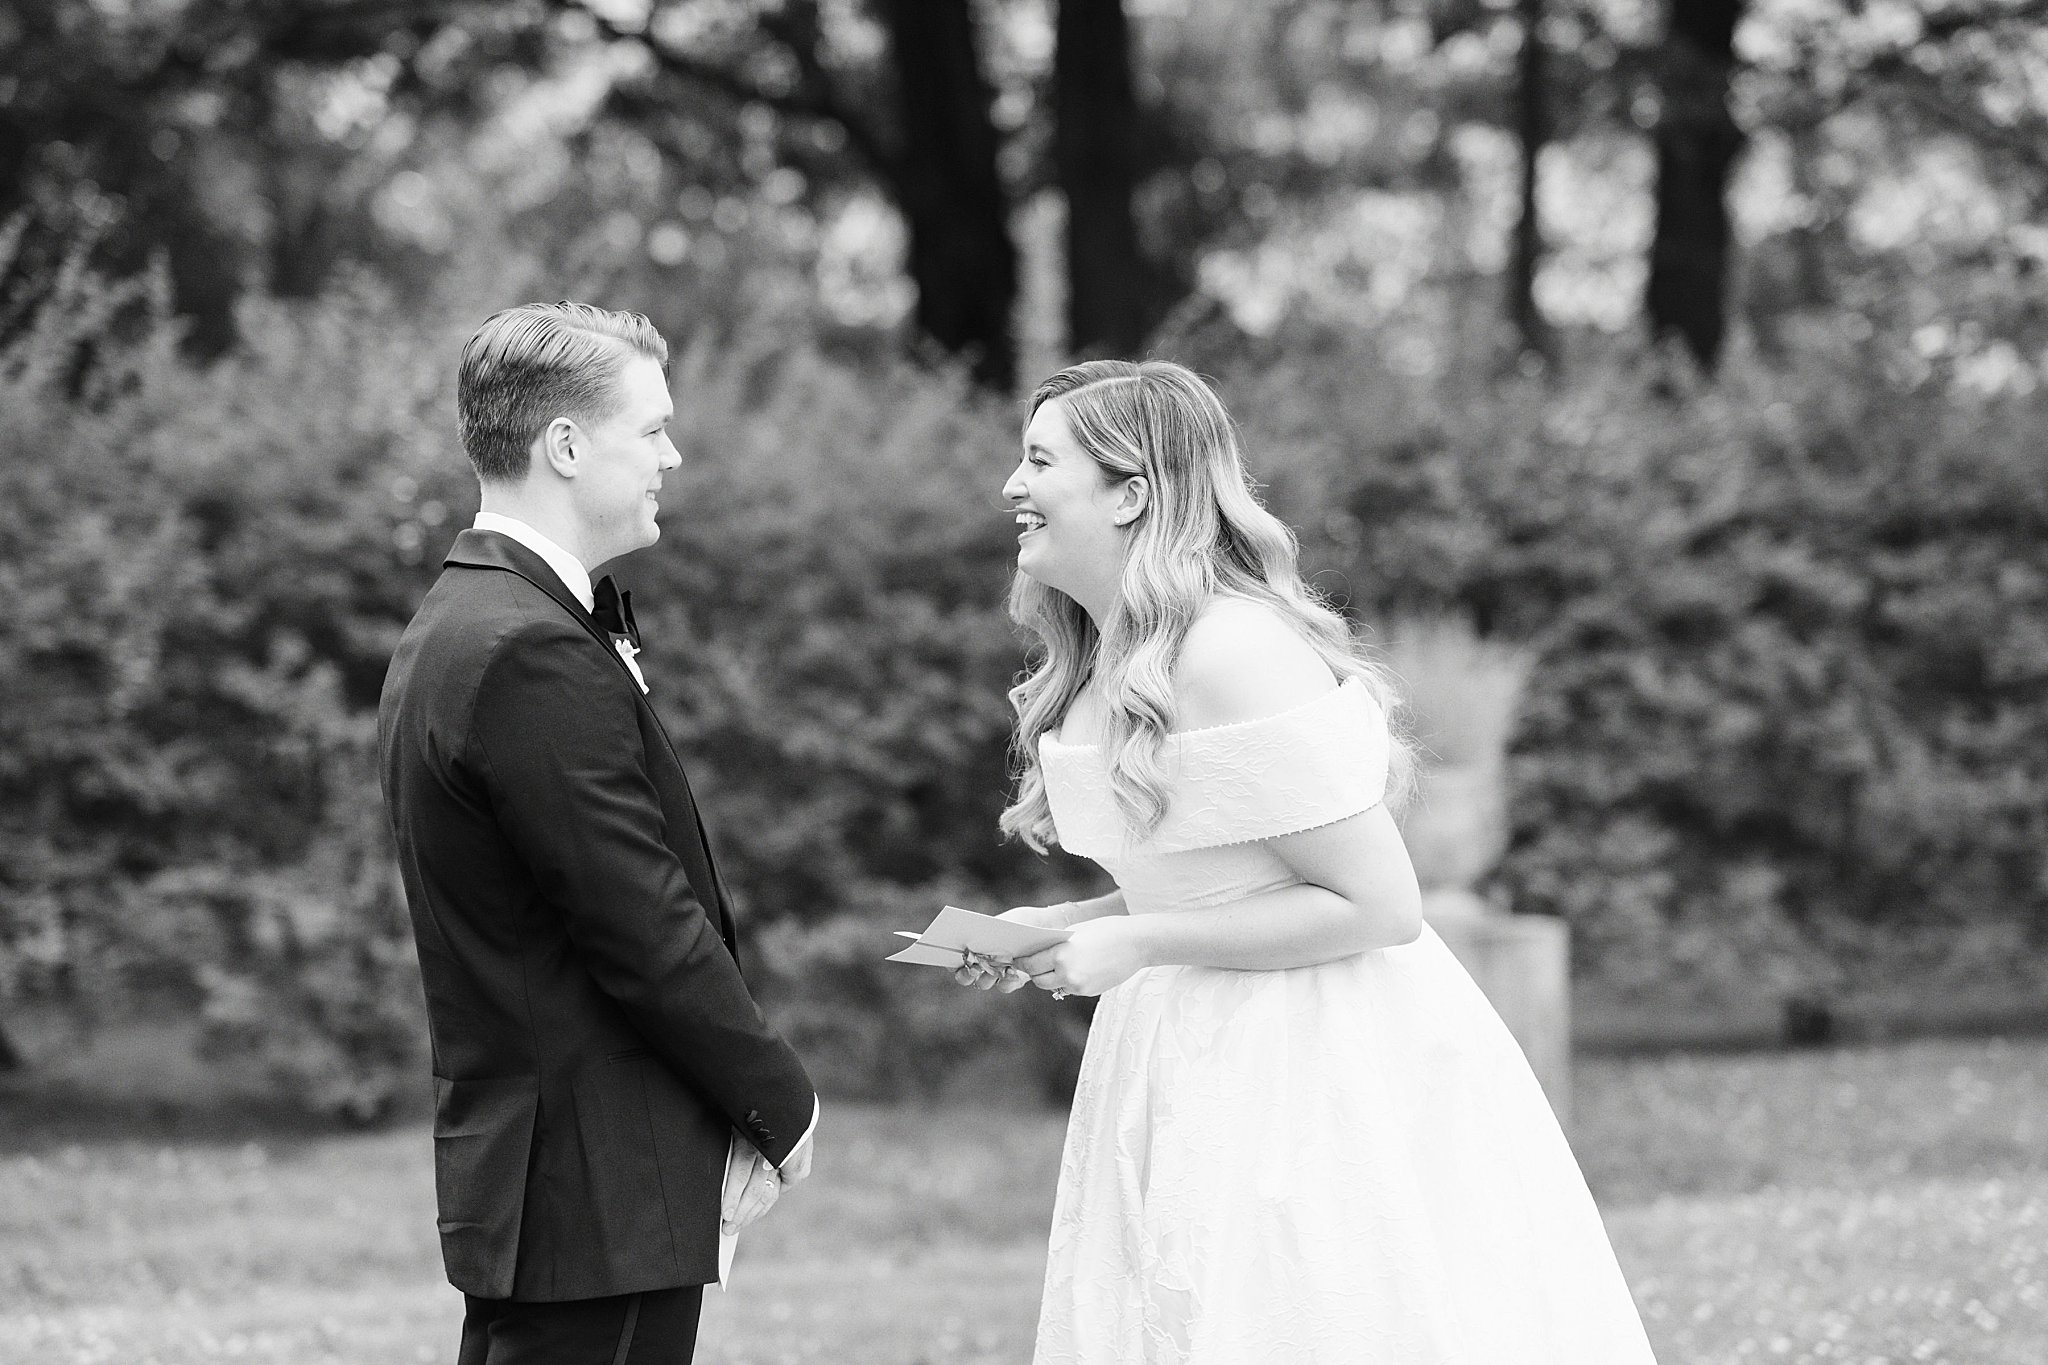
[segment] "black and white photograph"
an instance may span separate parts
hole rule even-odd
[[[2048,0],[0,0],[0,1365],[2039,1365],[2048,1360]]]

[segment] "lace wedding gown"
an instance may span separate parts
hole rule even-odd
[[[1416,942],[1314,967],[1269,972],[1157,966],[1102,996],[1087,1044],[1062,1161],[1034,1365],[1654,1365],[1650,1348],[1578,1166],[1518,1045],[1441,940],[1426,927]],[[1166,822],[1141,844],[1128,841],[1099,748],[1043,739],[1040,754],[1060,844],[1103,865],[1118,881],[1131,914],[1168,914],[1235,901],[1299,881],[1261,841],[1369,810],[1383,798],[1389,746],[1384,719],[1368,690],[1356,680],[1283,715],[1171,736],[1166,756],[1174,784]]]

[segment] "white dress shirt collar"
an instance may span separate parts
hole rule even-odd
[[[505,535],[531,550],[543,560],[588,612],[594,608],[594,594],[589,572],[577,558],[523,520],[493,512],[479,511],[473,522],[473,528]]]

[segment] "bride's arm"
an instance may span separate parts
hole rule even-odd
[[[1264,841],[1303,882],[1212,908],[1130,917],[1120,929],[1142,965],[1180,965],[1257,970],[1271,970],[1314,965],[1413,941],[1421,932],[1420,894],[1412,864],[1391,815],[1381,806],[1323,827]]]
[[[1105,895],[1082,901],[1070,901],[1048,906],[1019,906],[1003,913],[999,918],[1021,922],[1039,928],[1068,929],[1087,921],[1110,916],[1125,916],[1127,911],[1122,891],[1118,888]]]
[[[1216,907],[1082,923],[1069,941],[1021,963],[1041,984],[1091,994],[1107,990],[1144,966],[1177,965],[1263,970],[1309,966],[1413,941],[1421,931],[1420,894],[1410,859],[1390,814],[1381,806],[1321,827],[1264,841],[1302,882]],[[1211,606],[1191,627],[1174,675],[1181,728],[1195,729],[1264,718],[1312,701],[1337,684],[1319,655],[1270,610],[1240,600]]]
[[[1080,994],[1101,994],[1148,966],[1180,965],[1249,970],[1277,970],[1315,965],[1413,941],[1421,932],[1420,895],[1411,863],[1390,815],[1382,806],[1321,828],[1265,841],[1304,881],[1215,907],[1102,919],[1076,925],[1071,939],[1017,963],[1037,986]]]

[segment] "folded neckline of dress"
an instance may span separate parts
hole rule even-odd
[[[1370,698],[1363,681],[1356,677],[1346,677],[1328,692],[1286,710],[1246,720],[1171,732],[1165,738],[1172,741],[1253,727],[1295,717],[1314,708],[1328,704],[1334,698],[1344,695],[1347,689],[1355,687]],[[1096,750],[1101,748],[1100,743],[1070,743],[1057,739],[1049,730],[1039,737],[1039,747],[1076,751]]]

